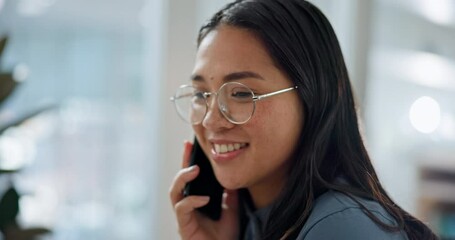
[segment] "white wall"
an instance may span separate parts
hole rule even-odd
[[[373,37],[369,62],[369,83],[366,93],[366,121],[368,141],[372,156],[380,177],[393,199],[407,210],[415,214],[419,211],[417,201],[421,191],[419,184],[419,161],[424,160],[435,166],[439,165],[437,157],[443,154],[445,161],[452,161],[455,133],[453,129],[455,108],[453,107],[455,83],[455,71],[445,69],[455,69],[455,46],[453,42],[455,35],[455,27],[451,25],[443,25],[430,21],[423,16],[413,10],[425,1],[404,1],[399,3],[391,1],[375,1],[373,14],[374,18],[371,26]],[[430,96],[439,102],[442,114],[448,117],[447,123],[442,124],[432,133],[427,134],[418,132],[411,124],[409,118],[410,108],[414,101],[422,96]],[[429,114],[421,118],[429,118],[436,117]]]

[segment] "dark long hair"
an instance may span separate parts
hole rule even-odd
[[[328,20],[315,6],[305,0],[239,0],[227,5],[213,16],[206,25],[201,28],[198,39],[198,45],[208,32],[223,24],[250,30],[261,39],[275,63],[298,87],[299,96],[303,105],[305,118],[297,147],[295,151],[288,181],[279,201],[272,210],[265,228],[264,239],[295,238],[306,221],[317,197],[329,189],[344,193],[359,203],[371,219],[384,229],[391,231],[405,231],[410,239],[437,239],[428,227],[395,204],[381,186],[364,145],[359,131],[356,110],[348,74],[337,38]],[[396,219],[397,225],[388,225],[382,222],[364,207],[355,197],[360,197],[375,200],[392,216]],[[334,181],[338,176],[342,176],[348,181],[348,185]]]

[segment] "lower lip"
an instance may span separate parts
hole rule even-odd
[[[212,149],[212,157],[214,161],[221,163],[230,161],[234,159],[244,152],[248,146],[246,146],[242,148],[241,149],[225,153],[216,153],[214,149]]]

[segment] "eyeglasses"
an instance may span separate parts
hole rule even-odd
[[[235,82],[229,82],[222,85],[217,92],[204,92],[196,89],[190,85],[184,85],[180,86],[175,95],[170,100],[174,102],[175,107],[180,117],[187,122],[194,125],[201,123],[204,119],[207,113],[209,106],[209,97],[215,94],[218,105],[218,107],[223,116],[230,122],[234,124],[244,124],[251,118],[255,110],[256,102],[263,99],[293,90],[297,88],[296,86],[261,95],[257,95],[247,86],[241,83]]]

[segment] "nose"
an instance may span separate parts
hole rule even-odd
[[[209,98],[207,112],[202,122],[203,127],[209,130],[216,131],[218,131],[224,129],[228,129],[234,127],[235,125],[227,120],[222,114],[219,109],[218,104],[218,103],[215,96]]]

